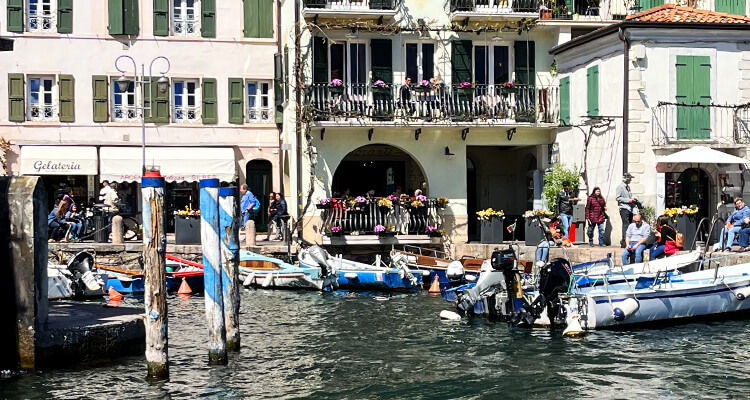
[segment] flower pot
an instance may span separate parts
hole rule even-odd
[[[473,95],[474,93],[474,88],[470,87],[462,88],[463,87],[458,87],[457,89],[456,87],[456,92],[460,95]]]
[[[328,90],[329,88],[329,93],[332,95],[342,95],[344,90],[344,88],[343,86],[339,86],[329,85]]]
[[[382,238],[387,237],[394,237],[396,234],[396,232],[377,232],[378,236]]]
[[[175,243],[179,245],[197,244],[201,244],[200,229],[201,221],[200,217],[175,217]]]
[[[340,237],[342,236],[342,232],[329,232],[327,235],[327,236],[332,237]]]
[[[371,90],[373,94],[380,94],[378,95],[390,94],[390,88],[386,87],[374,86],[372,86]]]
[[[502,87],[501,90],[501,94],[505,97],[510,96],[508,95],[512,94],[516,93],[516,88],[514,87]]]
[[[497,244],[503,242],[503,217],[493,217],[489,219],[484,219],[480,221],[481,227],[481,231],[480,242],[483,244]]]
[[[431,93],[433,89],[429,86],[417,86],[413,89],[417,92],[420,93]]]
[[[442,237],[442,234],[440,232],[432,231],[434,232],[429,232],[428,236],[432,238],[435,237]]]
[[[529,246],[536,246],[540,243],[543,238],[544,234],[542,229],[539,225],[536,217],[525,219],[525,244]]]
[[[697,223],[698,221],[697,214],[692,214],[688,215],[675,215],[671,220],[671,225],[675,227],[678,232],[684,234],[684,246],[683,250],[692,250],[697,230]]]
[[[330,204],[316,204],[316,208],[319,209],[328,209],[330,208]]]

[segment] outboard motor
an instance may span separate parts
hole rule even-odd
[[[406,278],[413,284],[411,285],[416,285],[418,280],[411,272],[408,267],[407,257],[403,254],[399,252],[395,252],[391,257],[392,267],[399,269],[402,277],[402,279]]]
[[[334,270],[332,266],[328,263],[328,254],[324,249],[317,245],[313,245],[307,249],[307,251],[311,258],[320,266],[321,270],[321,276],[324,277],[334,274]]]
[[[505,280],[505,285],[507,292],[508,303],[503,312],[505,314],[510,314],[524,307],[525,303],[522,294],[520,280],[520,276],[517,270],[517,259],[515,251],[510,245],[507,249],[497,250],[492,253],[491,260],[492,269],[503,272]]]
[[[100,279],[93,274],[92,269],[94,265],[94,258],[89,252],[81,251],[68,261],[67,269],[73,274],[73,289],[77,296],[79,296],[83,294],[86,288],[91,291],[103,290],[104,284]]]
[[[571,278],[572,272],[572,268],[568,260],[561,258],[556,258],[551,261],[540,270],[539,287],[538,285],[539,294],[535,300],[530,304],[518,310],[508,324],[518,327],[531,327],[534,321],[540,317],[543,310],[546,306],[550,322],[554,324],[555,320],[564,319],[564,309],[560,307],[558,297],[560,293],[567,293]]]
[[[479,278],[475,286],[465,290],[459,293],[456,302],[458,310],[463,313],[470,312],[474,309],[475,304],[485,297],[489,297],[496,292],[496,287],[506,291],[505,283],[506,281],[504,273],[493,268],[489,260],[485,260],[481,266]]]
[[[463,266],[460,261],[455,260],[450,262],[446,269],[446,277],[451,281],[457,281],[461,280],[464,276],[465,272]]]

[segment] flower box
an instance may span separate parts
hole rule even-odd
[[[423,93],[431,93],[433,90],[434,89],[430,86],[423,86],[419,85],[419,86],[414,87],[414,89],[416,92]]]
[[[484,219],[480,220],[481,228],[480,235],[480,242],[483,244],[496,244],[503,243],[503,238],[504,234],[503,229],[503,217],[492,217],[488,219]]]
[[[474,93],[474,88],[472,87],[457,87],[456,90],[457,94],[465,96],[472,96]]]
[[[341,85],[329,85],[328,90],[329,88],[329,93],[332,95],[342,95],[344,90],[344,87]]]
[[[201,244],[201,239],[200,230],[201,220],[200,216],[175,216],[175,244],[180,245],[184,245]]]
[[[432,238],[433,237],[438,237],[438,238],[442,237],[442,234],[438,231],[432,231],[434,232],[429,232],[428,236]]]
[[[328,204],[316,204],[316,208],[319,209],[329,209],[330,207],[330,203]]]
[[[506,97],[511,94],[517,93],[516,92],[516,88],[514,87],[507,87],[503,86],[501,89],[501,94]]]
[[[542,229],[539,225],[537,217],[531,218],[525,218],[525,244],[528,246],[536,246],[542,241],[544,234]]]
[[[692,250],[697,232],[697,225],[698,221],[697,214],[680,214],[671,218],[670,225],[674,226],[678,232],[684,234],[684,246],[683,250]]]
[[[396,232],[378,232],[377,235],[382,238],[383,237],[393,237],[398,233]]]
[[[377,86],[373,86],[372,85],[371,90],[373,94],[383,95],[390,94],[390,88],[386,86],[386,87]]]

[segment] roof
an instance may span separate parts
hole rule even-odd
[[[636,22],[687,23],[722,24],[750,24],[750,18],[742,16],[725,13],[703,10],[671,4],[665,4],[626,17],[625,21]]]

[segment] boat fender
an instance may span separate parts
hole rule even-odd
[[[345,278],[348,280],[354,280],[358,279],[358,277],[357,273],[353,272],[348,272],[344,274],[344,278]]]
[[[475,275],[466,275],[465,278],[466,281],[469,282],[476,282],[477,280],[477,276]]]
[[[617,308],[616,306],[613,311],[613,319],[618,322],[622,322],[634,314],[639,308],[639,302],[633,298],[629,298],[619,303]]]
[[[272,274],[267,274],[261,285],[264,288],[270,287],[273,281],[273,277]]]
[[[420,270],[419,272],[421,273],[422,277],[429,277],[431,272],[428,270]]]
[[[450,262],[446,270],[446,276],[450,279],[454,279],[461,278],[464,274],[464,269],[460,261],[453,260],[455,261]]]
[[[439,316],[441,320],[452,321],[460,321],[461,317],[458,313],[446,310],[444,310],[440,312]]]
[[[746,287],[739,290],[735,291],[735,295],[738,301],[742,301],[749,297],[750,297],[750,287]]]
[[[566,310],[566,322],[567,326],[563,332],[563,336],[570,337],[575,337],[583,335],[585,333],[580,323],[580,316],[578,306],[578,300],[572,297],[565,306]]]
[[[246,286],[250,286],[255,283],[255,278],[256,276],[254,272],[250,273],[249,273],[243,282],[243,285]]]

